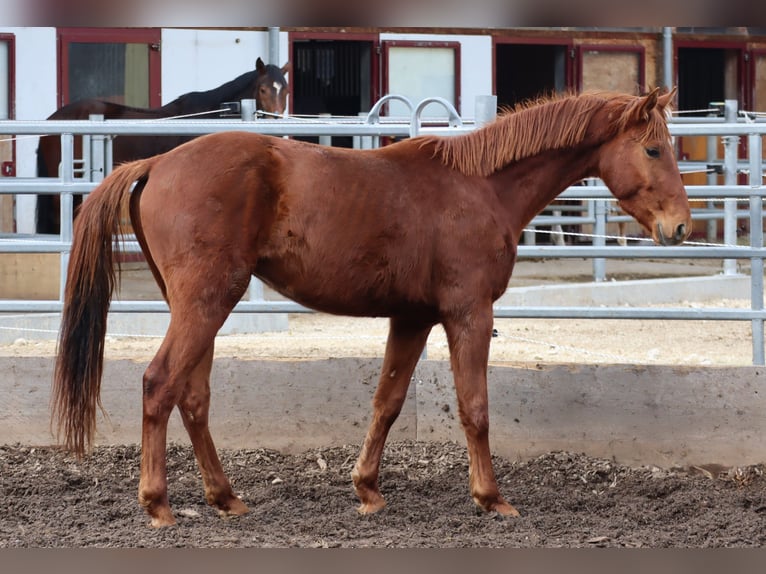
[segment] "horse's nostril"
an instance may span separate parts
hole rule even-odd
[[[676,228],[675,239],[679,241],[683,240],[686,236],[686,226],[685,224],[681,224]]]

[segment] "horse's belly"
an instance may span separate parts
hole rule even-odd
[[[391,316],[406,312],[423,311],[431,306],[421,290],[402,285],[416,285],[418,282],[403,283],[384,273],[351,271],[347,269],[334,272],[310,272],[292,273],[287,270],[269,270],[267,265],[256,269],[255,275],[262,279],[268,286],[284,296],[302,305],[319,311],[333,314],[357,316]]]

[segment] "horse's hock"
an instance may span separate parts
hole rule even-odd
[[[490,437],[494,453],[510,459],[526,459],[552,451],[562,450],[615,459],[622,463],[665,467],[713,463],[742,466],[766,461],[766,446],[762,439],[766,431],[766,393],[762,393],[762,367],[708,367],[593,365],[528,366],[524,367],[491,366],[489,370]],[[381,364],[381,360],[352,358],[299,361],[244,360],[220,357],[214,364],[211,424],[219,448],[271,448],[297,453],[319,447],[362,443]],[[0,382],[3,399],[0,433],[4,444],[49,445],[55,442],[50,432],[48,405],[53,362],[50,357],[4,358],[0,358],[0,368],[6,375]],[[452,441],[465,442],[457,415],[452,375],[447,362],[426,360],[418,365],[401,415],[392,429],[392,440]],[[102,398],[109,419],[98,419],[97,444],[139,444],[141,423],[140,381],[146,362],[113,359],[105,364]],[[189,442],[178,416],[171,417],[169,440],[182,443]]]

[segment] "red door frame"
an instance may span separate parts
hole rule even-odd
[[[375,33],[350,33],[328,32],[288,32],[288,49],[289,59],[293,58],[293,44],[295,41],[308,40],[318,40],[323,41],[334,40],[363,41],[372,43],[370,70],[372,83],[371,90],[371,107],[381,96],[381,69],[379,56],[381,52],[379,34]],[[288,113],[293,113],[293,97],[288,98]],[[296,75],[289,79],[291,85],[294,85]],[[294,93],[293,88],[290,92]]]
[[[748,89],[747,85],[749,78],[746,72],[745,54],[748,52],[746,42],[710,41],[700,41],[681,39],[674,39],[673,52],[674,85],[678,85],[679,77],[678,52],[680,48],[728,49],[735,49],[740,51],[741,56],[738,60],[737,67],[737,84],[738,100],[742,103],[743,109],[747,109],[752,103],[752,90]]]
[[[160,54],[161,34],[161,29],[157,28],[57,28],[57,66],[58,72],[57,85],[58,95],[57,100],[59,108],[69,102],[69,83],[68,78],[69,66],[67,45],[71,42],[94,43],[146,43],[150,45],[149,56],[149,106],[153,108],[162,106],[161,77],[161,58]]]
[[[497,93],[497,44],[543,45],[550,45],[565,46],[567,55],[565,65],[565,89],[571,89],[575,88],[574,64],[574,43],[571,37],[565,36],[530,37],[516,36],[500,36],[496,35],[492,37],[492,85],[493,93]]]
[[[15,72],[16,64],[15,57],[16,47],[15,45],[16,39],[14,34],[6,34],[0,34],[0,41],[7,43],[8,47],[8,119],[15,119],[16,115],[16,97]],[[15,176],[16,172],[15,168],[16,164],[16,143],[14,139],[11,143],[11,160],[2,162],[0,166],[1,173],[0,176]]]

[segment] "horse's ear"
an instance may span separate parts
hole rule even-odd
[[[292,66],[290,62],[287,62],[282,66],[281,71],[283,75],[286,75],[292,71]]]
[[[657,106],[662,110],[669,106],[674,98],[677,92],[677,87],[674,86],[671,90],[658,97]]]
[[[265,64],[261,58],[262,57],[258,57],[256,61],[256,69],[259,73],[263,73],[265,70],[266,65]]]
[[[651,111],[658,105],[659,88],[655,88],[652,92],[641,98],[636,109],[634,117],[635,121],[647,121],[650,117]]]

